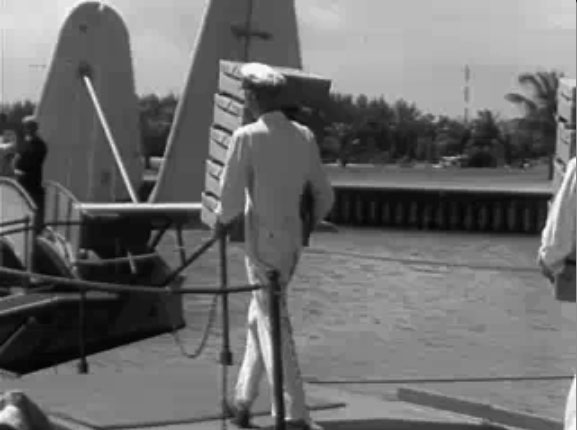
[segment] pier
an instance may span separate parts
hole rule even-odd
[[[391,166],[352,165],[345,168],[327,164],[326,169],[335,190],[335,204],[327,220],[337,225],[366,227],[495,233],[538,234],[544,226],[547,216],[548,204],[553,194],[553,184],[546,179],[545,166],[538,166],[529,171],[517,169],[436,169],[430,166],[407,168]],[[155,173],[162,161],[155,158],[150,165],[141,192],[145,197],[155,184]]]

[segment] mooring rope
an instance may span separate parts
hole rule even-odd
[[[554,375],[550,376],[512,376],[490,377],[480,377],[458,378],[454,377],[440,378],[411,378],[389,379],[374,379],[324,380],[311,377],[305,378],[305,381],[312,384],[321,385],[385,385],[390,384],[394,385],[409,384],[433,384],[456,383],[507,382],[542,381],[548,381],[569,380],[573,379],[573,375]]]
[[[204,351],[208,342],[213,327],[216,320],[217,307],[219,296],[215,295],[211,301],[207,321],[203,329],[199,344],[194,348],[192,353],[189,351],[181,338],[167,303],[164,303],[163,309],[164,309],[170,325],[171,331],[171,335],[182,356],[188,359],[194,360],[200,357]]]
[[[498,271],[504,271],[526,273],[539,273],[538,267],[525,266],[527,267],[519,266],[494,265],[486,264],[477,264],[454,262],[446,262],[437,260],[433,260],[406,258],[392,257],[370,254],[359,253],[343,251],[334,251],[321,248],[310,248],[305,250],[305,254],[313,255],[334,256],[346,258],[353,258],[377,261],[399,263],[409,265],[438,266],[462,268],[475,270]]]

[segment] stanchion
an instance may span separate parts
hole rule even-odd
[[[282,349],[281,326],[281,308],[282,292],[279,280],[279,273],[275,271],[268,273],[269,285],[269,301],[270,315],[272,327],[271,334],[271,342],[273,351],[273,358],[274,398],[276,414],[275,425],[275,430],[286,430],[285,413],[283,375]]]
[[[79,361],[77,366],[77,370],[79,374],[88,374],[89,370],[88,365],[86,354],[86,290],[80,290],[79,315]]]
[[[222,348],[220,356],[220,362],[222,370],[221,402],[222,414],[222,428],[226,430],[226,422],[228,410],[227,393],[228,395],[228,367],[233,365],[233,357],[230,348],[229,317],[228,294],[222,294],[221,300],[222,322]],[[219,239],[220,269],[221,288],[225,291],[228,287],[227,262],[227,235],[223,232]]]

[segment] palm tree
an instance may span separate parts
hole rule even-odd
[[[549,179],[553,178],[553,157],[555,150],[556,118],[557,108],[557,94],[560,80],[563,76],[562,72],[554,71],[540,71],[535,73],[523,73],[518,77],[518,81],[521,87],[525,90],[525,94],[514,93],[510,93],[505,96],[506,100],[519,106],[522,110],[527,123],[536,131],[545,142],[546,150],[549,160]]]

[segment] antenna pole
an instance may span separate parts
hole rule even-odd
[[[0,28],[0,90],[0,112],[4,111],[5,107],[5,29],[3,23]],[[5,15],[5,11],[6,7],[5,0],[0,0],[2,1],[1,5],[2,13],[1,15]]]
[[[465,76],[464,97],[464,101],[465,105],[464,110],[464,120],[466,126],[469,122],[470,106],[470,79],[471,77],[470,68],[468,64],[465,67]]]

